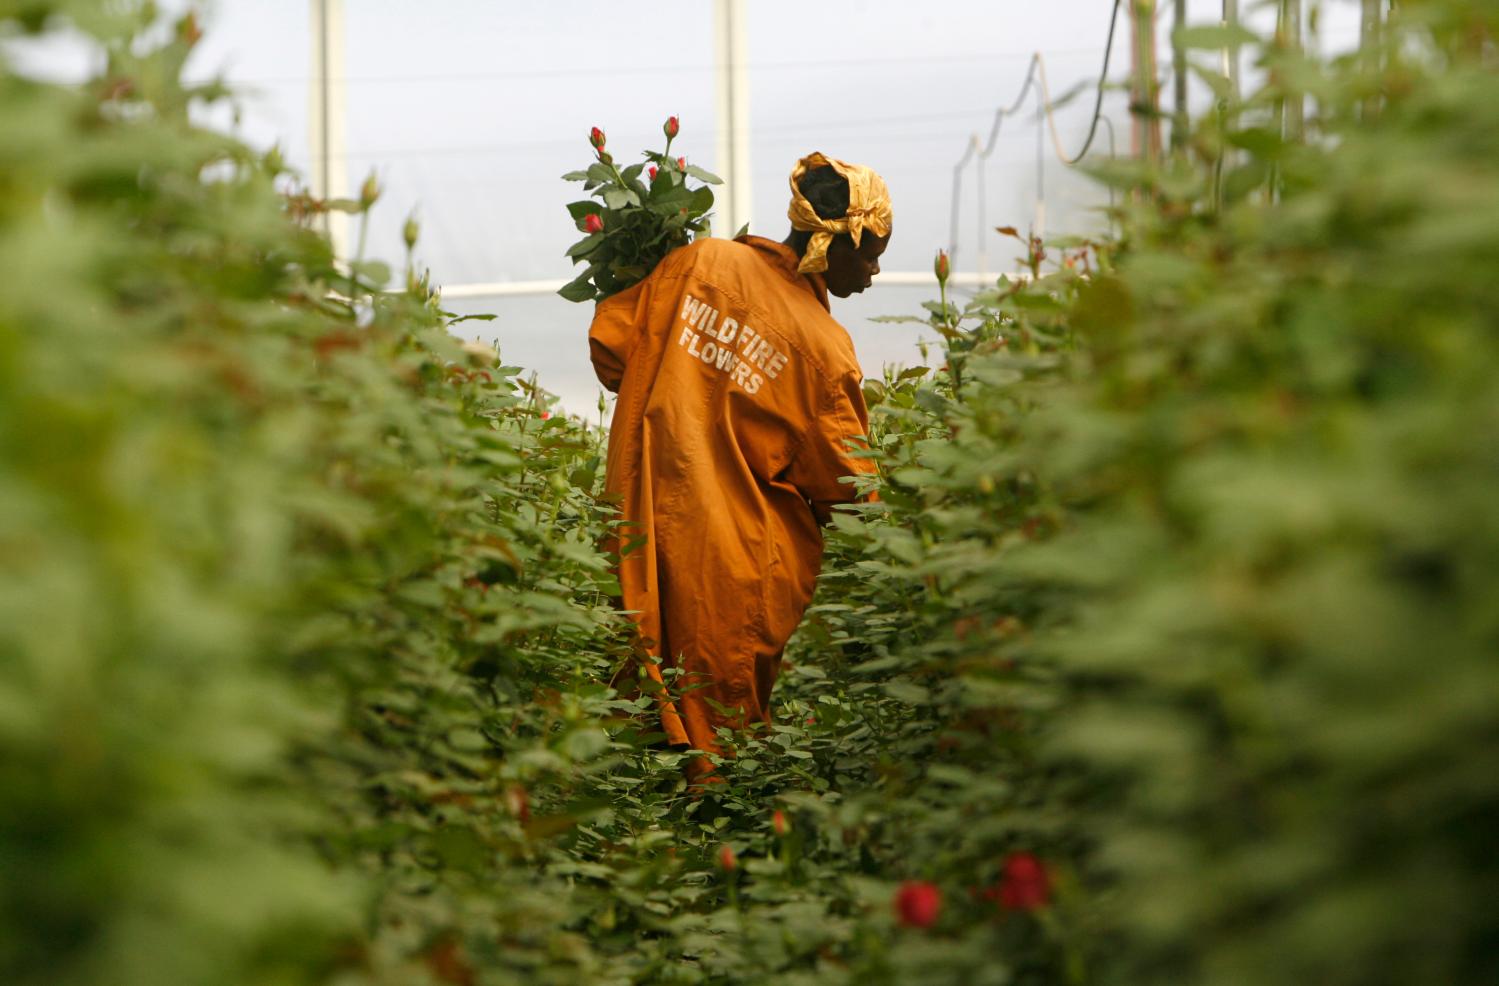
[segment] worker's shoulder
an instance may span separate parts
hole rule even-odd
[[[743,306],[758,309],[757,314],[765,315],[800,301],[795,295],[805,294],[810,300],[810,292],[799,290],[795,280],[761,249],[746,242],[704,237],[671,252],[661,266],[668,268],[667,276],[676,276],[730,296]]]
[[[672,251],[664,263],[678,272],[702,275],[704,271],[709,273],[741,265],[750,265],[756,261],[754,250],[743,243],[712,237],[701,237]]]

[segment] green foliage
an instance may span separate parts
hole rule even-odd
[[[965,312],[934,302],[922,320],[948,337],[942,370],[869,382],[881,498],[836,519],[819,597],[791,650],[780,693],[784,717],[767,736],[743,739],[722,769],[729,783],[686,823],[658,810],[661,830],[691,844],[703,895],[663,898],[678,920],[639,914],[633,958],[661,952],[679,981],[1239,983],[1487,983],[1499,973],[1499,877],[1487,846],[1499,820],[1499,671],[1495,665],[1496,461],[1488,435],[1499,416],[1492,266],[1499,249],[1491,16],[1468,4],[1426,3],[1401,12],[1379,49],[1324,65],[1270,43],[1257,49],[1276,74],[1264,89],[1202,118],[1180,158],[1099,172],[1127,192],[1114,244],[1024,244],[1033,280],[982,294]],[[932,879],[944,892],[943,914],[932,929],[898,928],[888,903],[900,878]],[[1019,852],[1044,860],[1053,891],[1045,908],[1005,908],[1004,861]],[[1296,95],[1309,101],[1307,144],[1281,139],[1277,114]],[[734,845],[743,866],[732,896],[710,862],[717,841]],[[771,836],[767,815],[778,804],[795,818],[796,847]]]
[[[1246,196],[1220,212],[1172,207],[1173,181],[1163,173],[1153,189],[1165,206],[1133,222],[1116,269],[1090,283],[1071,322],[1094,339],[1024,446],[1049,455],[1044,481],[1069,507],[1062,534],[1009,571],[1066,600],[1034,647],[1067,675],[1069,714],[1056,722],[1048,754],[1086,767],[1093,782],[1075,801],[1079,830],[1094,842],[1101,887],[1094,914],[1122,947],[1108,977],[1123,982],[1451,983],[1489,981],[1499,974],[1499,873],[1484,846],[1499,820],[1499,669],[1494,665],[1497,460],[1485,435],[1499,418],[1495,289],[1485,272],[1499,253],[1499,161],[1490,59],[1429,34],[1421,22],[1438,10],[1475,6],[1425,4],[1395,22],[1377,76],[1357,60],[1297,68],[1299,84],[1318,97],[1319,141],[1268,147],[1259,165],[1280,175],[1273,208]]]
[[[671,154],[671,144],[677,133],[676,117],[668,119],[664,152],[644,151],[645,162],[619,169],[605,146],[604,133],[595,128],[593,141],[598,159],[585,170],[566,173],[563,180],[580,182],[599,202],[587,199],[567,204],[576,228],[586,235],[565,252],[575,265],[586,262],[585,270],[557,292],[570,302],[600,301],[644,279],[670,251],[707,232],[714,196],[709,184],[722,184],[720,178]],[[692,188],[686,180],[691,177],[707,183]]]
[[[80,88],[43,85],[0,71],[0,262],[11,277],[0,301],[0,901],[0,976],[6,983],[980,983],[1449,984],[1499,979],[1499,876],[1488,844],[1499,820],[1498,513],[1499,312],[1499,113],[1493,93],[1491,6],[1434,0],[1403,5],[1379,50],[1323,64],[1273,43],[1250,43],[1271,70],[1266,88],[1232,104],[1207,55],[1198,70],[1225,94],[1167,162],[1099,169],[1124,192],[1108,242],[1019,240],[1030,275],[914,317],[944,336],[940,359],[866,382],[878,497],[835,516],[819,595],[787,653],[774,726],[726,738],[720,784],[689,790],[680,753],[661,749],[649,697],[624,702],[605,683],[631,651],[601,540],[613,516],[600,494],[603,434],[549,412],[546,395],[457,330],[408,259],[405,292],[382,292],[390,271],[378,261],[337,262],[312,224],[329,208],[369,221],[373,183],[354,201],[320,202],[298,191],[278,160],[188,124],[187,107],[225,92],[175,81],[198,32],[190,19],[164,32],[144,4],[35,4],[0,19],[5,34],[79,26],[110,55],[102,78]],[[687,189],[663,155],[648,190],[630,167],[591,186],[634,191],[639,202],[574,203],[575,220]],[[891,901],[904,880],[931,881],[943,901],[931,927],[903,924]],[[1307,143],[1283,140],[1277,114],[1308,93]],[[607,260],[644,257],[624,217]],[[1018,862],[1040,860],[1045,882],[1017,885]]]
[[[1472,5],[1430,3],[1394,20],[1383,48],[1325,66],[1270,45],[1265,62],[1285,74],[1244,102],[1209,114],[1181,159],[1103,171],[1133,196],[1118,218],[1122,235],[1083,282],[1068,273],[984,299],[981,321],[949,345],[948,381],[894,394],[875,412],[888,468],[881,504],[839,523],[839,554],[804,639],[870,655],[887,693],[919,710],[868,795],[888,820],[910,795],[912,820],[896,858],[954,892],[1015,845],[1048,859],[1059,888],[1054,913],[1027,926],[1004,952],[1017,978],[1132,983],[1440,983],[1492,981],[1499,972],[1499,876],[1486,845],[1499,822],[1499,670],[1496,666],[1496,462],[1489,434],[1499,416],[1498,298],[1487,273],[1499,251],[1499,196],[1491,41],[1495,18]],[[1314,94],[1311,142],[1292,144],[1275,135],[1275,113],[1303,93]],[[964,949],[964,924],[948,927],[944,955],[972,979],[994,967]],[[931,323],[945,329],[951,312],[933,305]]]
[[[189,94],[174,81],[196,31],[154,32],[151,10],[80,22],[111,55],[104,78],[75,89],[0,74],[0,112],[7,123],[0,197],[0,254],[11,282],[0,301],[0,863],[0,976],[7,983],[203,983],[421,980],[427,968],[461,969],[454,929],[509,927],[506,966],[529,968],[540,954],[566,955],[562,888],[543,885],[515,862],[528,854],[521,817],[547,814],[549,781],[595,753],[595,729],[557,689],[598,677],[620,647],[608,560],[594,545],[610,511],[595,498],[603,436],[546,411],[543,395],[520,384],[486,346],[460,343],[412,270],[409,293],[381,293],[382,264],[335,265],[326,239],[293,219],[346,205],[277,194],[275,168],[232,141],[188,125]],[[577,982],[577,968],[561,960],[537,981]],[[529,805],[508,791],[530,785]]]

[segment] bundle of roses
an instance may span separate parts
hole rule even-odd
[[[627,288],[646,277],[670,251],[707,232],[714,196],[707,184],[722,184],[718,177],[671,154],[671,145],[681,129],[677,116],[669,117],[662,128],[667,141],[663,152],[644,151],[645,162],[619,168],[607,148],[605,132],[595,126],[588,137],[597,159],[585,170],[565,173],[564,180],[581,181],[594,198],[569,203],[567,207],[577,229],[585,235],[565,252],[575,263],[587,263],[586,269],[557,293],[574,302],[599,301]],[[689,177],[708,183],[690,188]]]

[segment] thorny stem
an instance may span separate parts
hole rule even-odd
[[[546,529],[547,536],[549,540],[555,540],[557,536],[556,529],[556,524],[563,498],[563,494],[553,489],[554,496],[551,510]]]
[[[598,403],[599,417],[599,421],[598,432],[596,436],[595,455],[602,455],[604,451],[605,422],[606,400],[603,390],[600,390]]]
[[[357,300],[359,292],[359,287],[357,277],[357,268],[363,258],[369,221],[369,207],[367,206],[360,211],[360,225],[355,256],[349,265],[348,277],[350,305],[355,308],[357,318]]]
[[[368,207],[361,211],[361,219],[355,259],[356,264],[362,261],[366,246],[367,233],[369,222],[370,211]]]
[[[943,333],[947,340],[948,367],[953,383],[954,396],[961,402],[961,355],[954,351],[952,343],[957,334],[957,325],[948,306],[946,287],[946,279],[941,279],[939,285],[940,303],[942,307]]]

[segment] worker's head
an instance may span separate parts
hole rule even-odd
[[[804,273],[823,272],[829,292],[840,298],[864,291],[879,271],[879,258],[889,241],[893,222],[889,196],[883,179],[872,170],[813,153],[799,162],[791,175],[792,201],[788,211],[793,231],[787,241],[800,255],[799,270]]]

